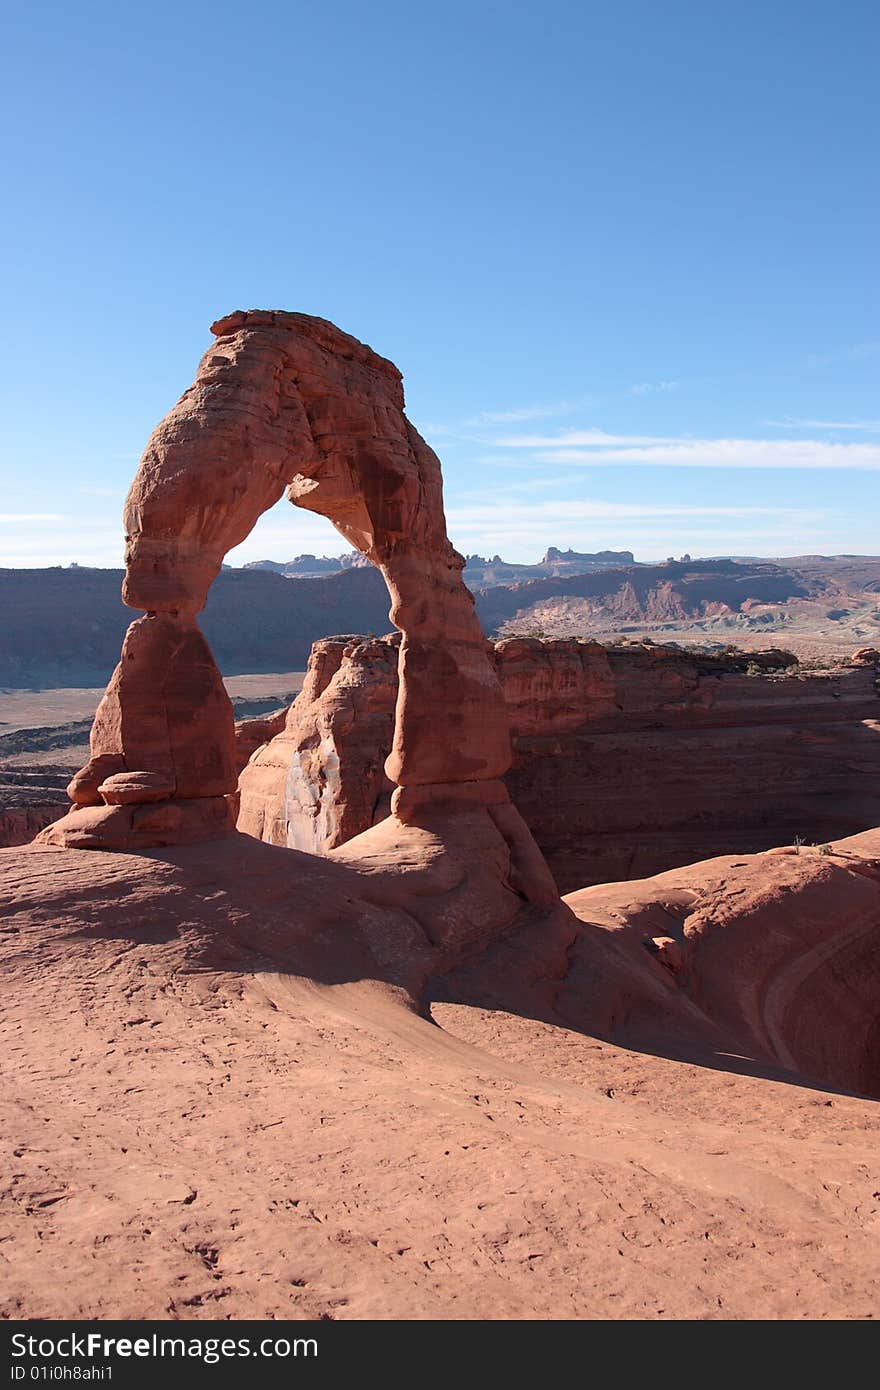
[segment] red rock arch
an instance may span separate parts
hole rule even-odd
[[[128,848],[192,841],[227,834],[234,821],[235,778],[232,709],[196,617],[228,551],[245,539],[261,515],[286,493],[293,503],[326,515],[346,539],[381,569],[391,595],[391,619],[403,633],[394,743],[386,767],[398,788],[392,806],[402,821],[418,819],[419,808],[454,801],[512,811],[500,777],[511,761],[506,711],[469,592],[461,579],[463,560],[446,537],[440,462],[405,416],[401,375],[393,364],[325,320],[289,312],[250,311],[231,314],[212,325],[215,342],[202,358],[195,381],[152,434],[125,504],[127,548],[123,601],[147,614],[129,627],[120,661],[95,718],[89,761],[68,788],[77,809],[43,834],[44,842],[83,847]]]

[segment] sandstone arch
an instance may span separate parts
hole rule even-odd
[[[68,788],[76,809],[43,833],[42,841],[76,847],[126,849],[196,841],[232,833],[236,788],[232,710],[197,618],[225,556],[284,493],[296,504],[323,514],[383,572],[391,599],[391,619],[403,632],[399,658],[400,683],[388,776],[398,786],[391,805],[399,821],[417,824],[441,804],[486,808],[521,866],[512,877],[531,900],[556,897],[546,868],[499,779],[511,762],[507,716],[470,595],[461,578],[463,562],[446,535],[440,462],[405,416],[401,375],[393,364],[323,319],[277,311],[238,311],[211,325],[216,340],[202,358],[195,381],[152,434],[125,504],[126,552],[125,603],[147,614],[129,627],[120,661],[97,713],[91,737],[91,758]]]

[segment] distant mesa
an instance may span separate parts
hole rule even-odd
[[[605,551],[581,553],[570,549],[564,551],[551,546],[537,564],[532,565],[507,562],[497,554],[490,559],[476,554],[467,556],[463,577],[470,587],[493,587],[527,580],[589,573],[594,571],[632,566],[636,563],[632,551]]]
[[[279,562],[268,560],[248,562],[241,568],[248,570],[267,571],[291,578],[316,578],[354,568],[370,567],[370,561],[358,552],[353,551],[336,557],[318,556],[308,553],[302,554],[287,562]]]
[[[527,564],[507,561],[497,554],[490,558],[475,554],[466,556],[463,579],[471,588],[490,587],[530,579],[587,573],[598,570],[632,566],[636,564],[633,552],[626,550],[616,551],[606,550],[593,553],[583,553],[570,549],[564,551],[551,546],[537,564]],[[318,556],[306,553],[285,562],[266,560],[248,562],[242,568],[276,573],[289,578],[315,578],[349,569],[369,566],[370,561],[356,550],[336,557]]]

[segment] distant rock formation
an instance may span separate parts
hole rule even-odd
[[[476,554],[466,557],[463,577],[466,583],[475,587],[490,586],[552,575],[578,574],[599,569],[635,565],[632,551],[603,551],[595,553],[580,553],[570,549],[565,552],[551,546],[541,561],[533,565],[505,561],[498,555],[488,559]],[[264,560],[244,564],[243,569],[269,571],[292,578],[315,577],[369,564],[369,560],[356,550],[337,557],[319,557],[307,553],[287,562]]]
[[[614,623],[657,623],[703,618],[713,613],[740,611],[745,603],[782,603],[808,594],[807,584],[795,573],[771,563],[745,565],[731,560],[701,561],[674,561],[659,565],[643,565],[625,569],[599,569],[586,573],[567,574],[485,589],[478,594],[478,610],[487,633],[503,632],[515,622],[524,634],[530,626],[540,626],[542,607],[576,602],[582,615],[582,630],[588,630],[595,618]]]
[[[551,546],[546,552],[541,562],[541,567],[555,574],[564,573],[577,573],[587,569],[614,568],[635,565],[634,553],[628,550],[620,551],[605,550],[593,553],[582,553],[569,549],[563,551]]]
[[[606,646],[591,642],[507,639],[490,650],[510,719],[514,763],[504,779],[564,892],[599,882],[636,878],[724,852],[753,852],[796,836],[820,844],[880,820],[880,702],[872,663],[859,651],[850,666],[831,671],[800,670],[792,657],[781,650],[710,656],[652,645]],[[390,744],[397,685],[395,639],[317,642],[305,684],[279,732],[253,753],[241,776],[240,830],[275,844],[326,854],[388,815],[391,788],[382,768]],[[255,741],[246,722],[239,726],[251,749]]]
[[[594,553],[582,553],[571,550],[562,551],[550,546],[541,561],[534,565],[506,562],[497,554],[489,560],[476,554],[467,556],[463,576],[466,583],[475,588],[492,587],[547,577],[588,573],[598,570],[636,565],[632,551],[602,551]]]
[[[385,632],[388,627],[388,591],[380,573],[371,565],[313,579],[304,577],[291,584],[284,576],[256,570],[224,569],[211,587],[200,623],[223,675],[305,670],[312,643],[322,637],[345,632]],[[0,688],[104,687],[117,662],[120,648],[131,614],[120,599],[123,570],[77,569],[0,570]]]
[[[246,570],[263,570],[294,578],[313,578],[354,568],[368,567],[371,562],[356,550],[337,557],[318,557],[308,553],[298,556],[287,562],[278,562],[267,560],[246,563],[242,568]]]

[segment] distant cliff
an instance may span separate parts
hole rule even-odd
[[[370,561],[358,551],[353,551],[338,557],[316,556],[308,552],[286,562],[279,562],[268,560],[249,562],[242,567],[246,570],[267,571],[287,577],[296,578],[320,577],[353,568],[369,566]]]
[[[598,613],[621,622],[660,622],[703,617],[722,608],[737,612],[746,602],[779,603],[807,595],[808,587],[797,573],[772,563],[743,563],[719,559],[600,569],[589,573],[555,576],[487,589],[480,594],[478,608],[486,630],[494,633],[515,616],[526,622],[540,622],[540,606],[548,600],[577,599],[586,619]]]
[[[576,552],[570,549],[563,551],[550,546],[540,562],[534,565],[511,563],[496,555],[489,559],[476,554],[467,556],[464,577],[466,583],[472,588],[514,584],[533,579],[544,579],[590,573],[600,570],[634,566],[636,562],[631,551]]]
[[[489,559],[477,554],[467,556],[464,574],[465,582],[473,588],[518,582],[529,579],[584,573],[597,569],[634,565],[635,561],[632,551],[577,552],[570,549],[563,551],[551,546],[540,561],[533,565],[509,562],[496,555]],[[368,565],[369,561],[356,550],[337,557],[319,557],[307,553],[285,562],[269,560],[254,561],[245,565],[244,569],[268,571],[290,578],[316,577],[350,568]]]
[[[747,631],[757,632],[762,643],[776,632],[782,645],[791,644],[797,631],[817,631],[830,649],[832,636],[842,638],[844,652],[880,640],[880,560],[876,557],[803,557],[781,561],[685,560],[653,565],[605,564],[621,552],[599,552],[593,556],[549,548],[542,562],[541,577],[501,585],[496,562],[507,570],[525,569],[471,555],[466,573],[484,629],[488,635],[604,636],[637,630],[661,634],[679,626],[686,640],[724,645]],[[304,669],[314,640],[347,632],[381,635],[390,631],[389,600],[380,572],[364,562],[321,576],[291,578],[264,568],[224,569],[211,589],[201,623],[224,675]],[[60,568],[0,570],[0,687],[103,686],[117,663],[123,632],[136,615],[121,604],[122,570]],[[322,563],[306,555],[291,564]],[[570,572],[588,562],[596,562],[584,572]],[[479,574],[490,574],[490,582],[478,583]]]
[[[317,637],[357,631],[384,633],[390,629],[388,594],[380,572],[371,566],[346,570],[323,578],[290,581],[273,573],[225,569],[212,586],[201,622],[221,670],[227,675],[305,669],[312,643]],[[123,571],[81,568],[0,571],[0,687],[103,686],[116,666],[124,630],[138,614],[123,606],[120,595]]]

